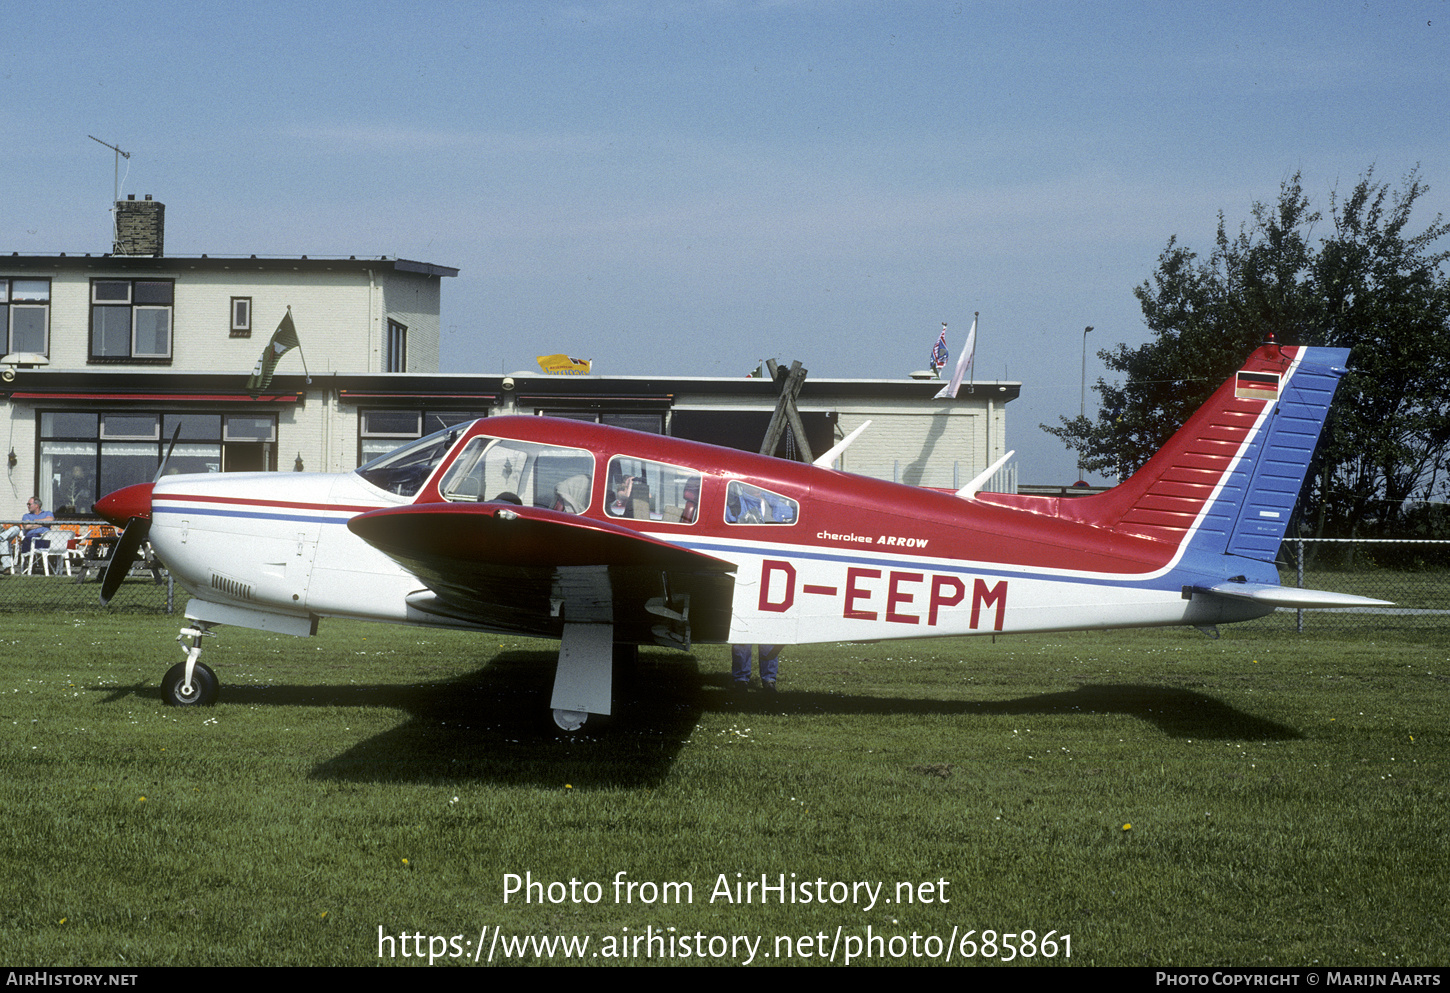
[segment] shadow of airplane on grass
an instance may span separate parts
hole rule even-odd
[[[887,714],[907,714],[971,716],[1066,714],[1119,714],[1135,717],[1153,725],[1170,737],[1200,740],[1290,740],[1303,737],[1299,731],[1283,724],[1245,713],[1213,697],[1189,690],[1150,684],[1103,684],[1088,684],[1071,690],[997,701],[953,701],[854,696],[829,693],[781,693],[754,709],[776,713]]]
[[[517,785],[647,788],[663,781],[705,712],[820,716],[907,715],[984,716],[1066,714],[1118,714],[1139,718],[1172,737],[1202,740],[1288,740],[1303,737],[1296,729],[1243,712],[1213,697],[1190,690],[1146,684],[1089,684],[1076,689],[997,701],[938,700],[799,691],[739,696],[732,693],[729,674],[702,674],[693,656],[646,652],[617,675],[616,717],[591,723],[587,732],[572,736],[556,729],[539,701],[548,699],[556,657],[550,652],[512,651],[495,656],[483,667],[460,677],[429,683],[359,686],[348,685],[228,686],[221,705],[380,707],[405,710],[410,718],[397,727],[361,742],[313,768],[313,778],[376,782],[489,781]],[[132,695],[161,700],[158,687],[107,688],[106,703]]]

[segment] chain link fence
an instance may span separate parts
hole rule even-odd
[[[1250,624],[1309,633],[1360,630],[1444,629],[1450,622],[1450,541],[1381,539],[1303,539],[1289,539],[1283,543],[1279,568],[1282,585],[1346,593],[1393,602],[1393,606],[1335,609],[1283,610]]]
[[[0,611],[9,613],[97,611],[157,613],[173,613],[185,608],[186,593],[178,595],[170,575],[145,547],[108,606],[100,606],[100,581],[119,534],[115,528],[98,522],[62,519],[47,523],[47,530],[35,533],[28,552],[23,549],[19,534],[6,548],[4,562],[10,567],[0,570]]]

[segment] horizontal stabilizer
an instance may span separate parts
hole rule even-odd
[[[1334,608],[1391,606],[1392,602],[1342,593],[1265,584],[1227,582],[1208,587],[1195,586],[1185,589],[1186,593],[1218,596],[1278,607],[1295,609],[1308,608]]]

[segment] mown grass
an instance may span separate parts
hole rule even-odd
[[[555,732],[544,713],[554,658],[548,642],[331,622],[311,641],[225,628],[203,655],[222,677],[222,704],[197,711],[161,707],[158,679],[179,658],[174,618],[7,614],[0,686],[0,784],[0,961],[12,964],[376,964],[382,933],[459,936],[468,957],[480,930],[591,937],[590,953],[652,927],[684,934],[764,936],[768,955],[777,936],[815,935],[948,937],[954,929],[1071,934],[1072,964],[1445,964],[1448,645],[1438,630],[1315,637],[1233,628],[1216,642],[1189,631],[1155,631],[789,648],[778,697],[728,695],[728,650],[701,646],[694,655],[647,651],[620,691],[622,714],[574,739]],[[735,905],[710,897],[718,878],[838,882],[937,883],[930,903]],[[505,873],[603,884],[599,903],[504,900]],[[632,882],[690,882],[692,904],[616,903],[611,882],[620,871]]]

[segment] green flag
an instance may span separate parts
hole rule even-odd
[[[264,351],[258,359],[248,383],[248,390],[263,390],[270,384],[276,366],[281,357],[289,350],[300,345],[289,307]]]

